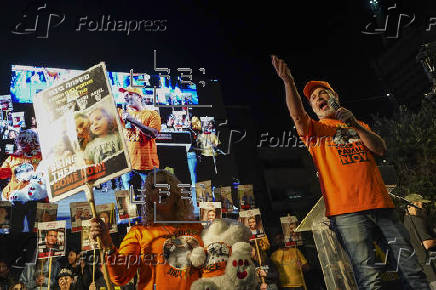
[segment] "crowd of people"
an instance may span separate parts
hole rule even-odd
[[[285,88],[286,103],[298,133],[304,141],[317,169],[329,224],[332,231],[349,258],[357,287],[361,289],[381,289],[383,285],[382,270],[377,262],[375,242],[380,242],[385,255],[396,263],[397,273],[402,285],[408,289],[435,289],[436,276],[430,253],[436,246],[436,240],[426,224],[424,205],[430,201],[417,194],[406,196],[408,205],[403,224],[394,210],[395,206],[385,186],[375,161],[375,156],[382,156],[387,149],[385,142],[364,123],[356,119],[352,112],[339,106],[339,95],[326,81],[309,81],[302,91],[319,121],[308,116],[287,63],[272,55],[272,63]],[[134,88],[121,89],[128,108],[119,111],[133,171],[121,176],[124,188],[144,189],[141,223],[132,227],[118,244],[110,233],[109,215],[91,219],[90,234],[92,239],[99,240],[104,260],[97,263],[95,251],[86,252],[70,247],[66,257],[42,259],[25,265],[21,271],[12,271],[9,262],[0,259],[0,289],[98,289],[112,285],[128,289],[190,289],[193,282],[202,278],[203,268],[193,266],[191,254],[197,249],[204,253],[202,235],[204,227],[195,221],[193,201],[184,195],[177,176],[159,168],[155,139],[161,128],[160,114],[143,108],[140,91]],[[292,219],[285,233],[272,235],[271,244],[259,236],[265,233],[257,224],[261,221],[252,216],[246,219],[251,242],[251,260],[234,260],[227,265],[237,269],[237,279],[247,279],[250,266],[254,264],[257,289],[308,289],[311,281],[305,278],[305,273],[311,272],[301,236],[295,232],[297,221]],[[87,164],[95,164],[122,150],[121,136],[115,133],[116,123],[103,108],[95,108],[87,116],[78,114],[75,119],[79,147]],[[27,185],[41,160],[36,133],[32,130],[23,130],[17,138],[18,150],[5,161],[0,172],[1,178],[11,178],[1,195],[8,201]],[[198,136],[198,142],[203,145],[203,157],[215,157],[215,147],[220,141],[211,138],[214,126],[211,122],[209,130]],[[57,252],[58,231],[48,230],[44,238],[45,251]],[[213,224],[217,218],[215,210],[208,210],[203,218]],[[247,195],[242,195],[241,210],[255,202]],[[163,195],[157,184],[168,184],[168,194]]]
[[[305,109],[290,69],[284,60],[272,54],[272,63],[285,88],[286,103],[297,132],[303,140],[313,159],[317,171],[326,208],[325,214],[329,219],[330,225],[349,257],[359,289],[382,289],[381,269],[376,262],[374,243],[378,239],[386,246],[385,250],[390,253],[389,258],[396,261],[397,271],[403,285],[408,289],[430,289],[426,276],[415,255],[406,230],[394,210],[395,206],[387,190],[375,161],[375,156],[383,156],[387,149],[385,142],[379,135],[373,132],[367,124],[358,120],[350,110],[340,106],[339,95],[327,81],[309,81],[302,91],[318,120],[311,118]]]

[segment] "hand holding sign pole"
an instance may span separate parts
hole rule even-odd
[[[106,67],[104,63],[100,63],[82,73],[40,92],[34,99],[34,106],[36,118],[39,125],[39,136],[43,158],[47,188],[51,202],[54,202],[84,190],[94,218],[97,217],[93,187],[117,177],[131,170],[131,165],[118,114],[107,77]],[[103,251],[99,252],[107,288],[113,289],[107,274]],[[103,120],[104,126],[96,126],[97,120]],[[53,138],[57,136],[62,136],[62,138]]]
[[[257,242],[257,240],[254,241],[254,243],[256,248],[257,258],[258,256],[259,267],[263,266],[262,265],[262,260],[259,249]],[[262,283],[262,284],[266,282],[265,281],[264,277],[259,275],[261,279]]]
[[[104,260],[104,256],[103,245],[99,236],[97,236],[97,242],[99,246],[100,250],[99,252],[100,256],[100,260],[102,265],[102,270],[106,284],[107,289],[113,289],[112,285],[111,285],[106,266],[106,262]],[[93,189],[93,183],[87,183],[87,187],[86,194],[91,210],[93,218],[98,218],[95,205],[95,201]],[[93,282],[95,282],[95,249],[93,252]]]

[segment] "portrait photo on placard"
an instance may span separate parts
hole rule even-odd
[[[198,203],[203,202],[211,202],[213,201],[213,197],[212,190],[211,180],[205,180],[207,181],[197,182],[195,188],[196,186],[197,201]]]
[[[92,238],[90,234],[90,220],[86,220],[82,221],[81,241],[81,250],[84,251],[90,251],[99,248],[97,240],[93,239]]]
[[[259,237],[263,237],[265,234],[261,217],[261,214],[259,209],[252,209],[250,210],[240,211],[239,216],[239,221],[250,229],[252,235],[251,239],[257,238]]]
[[[299,223],[298,219],[294,216],[286,216],[280,218],[281,224],[282,229],[284,237],[284,243],[286,247],[299,246],[303,245],[303,241],[302,237],[301,232],[296,232],[294,231],[297,227]]]
[[[92,215],[90,206],[88,202],[74,202],[70,203],[71,225],[72,225],[71,232],[77,232],[81,230],[81,223],[83,220],[87,220],[92,218]]]
[[[130,194],[128,190],[119,190],[115,192],[115,195],[117,204],[118,218],[119,220],[132,219],[137,217],[138,216],[137,211],[136,204],[131,203],[130,200]]]
[[[221,202],[200,202],[199,206],[200,210],[200,220],[205,221],[213,222],[216,219],[221,219],[222,217]]]
[[[251,209],[255,207],[255,200],[253,188],[253,185],[238,185],[238,194],[241,210],[246,210]]]
[[[38,249],[37,258],[42,259],[46,258],[53,257],[65,256],[66,246],[66,220],[60,221],[38,223]]]
[[[118,231],[114,203],[106,203],[108,204],[97,205],[96,208],[97,216],[104,221],[110,233],[114,233]]]
[[[38,223],[43,222],[47,222],[56,221],[57,217],[58,208],[58,204],[54,203],[43,203],[37,202],[36,216],[34,230],[36,233],[37,229]]]
[[[219,201],[221,201],[222,208],[222,212],[225,213],[234,211],[233,210],[233,203],[231,186],[227,186],[223,187],[217,187],[215,190],[215,194],[217,197]]]

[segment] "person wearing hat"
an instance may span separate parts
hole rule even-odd
[[[416,252],[416,255],[420,264],[423,268],[432,289],[436,289],[436,281],[435,266],[431,259],[428,251],[434,251],[436,246],[436,240],[432,235],[429,227],[427,223],[427,215],[424,206],[432,201],[423,198],[420,194],[412,193],[404,198],[411,204],[407,206],[407,211],[404,217],[404,224],[410,235],[410,240],[412,245]]]
[[[73,273],[71,269],[66,267],[61,269],[60,269],[59,273],[57,277],[58,285],[60,290],[66,290],[75,289],[73,282]]]
[[[28,289],[36,290],[41,289],[45,290],[46,289],[55,287],[56,283],[56,279],[59,272],[60,266],[58,259],[54,258],[50,264],[50,259],[38,259],[36,264],[30,263],[26,263],[24,268],[19,277],[19,281],[24,283]]]
[[[384,140],[370,129],[368,125],[356,119],[351,111],[339,106],[339,96],[327,81],[309,81],[302,91],[319,121],[312,119],[305,110],[290,70],[284,60],[272,55],[272,63],[278,75],[283,80],[286,96],[286,103],[298,133],[308,149],[317,169],[326,209],[326,215],[330,220],[331,225],[350,258],[357,283],[360,289],[381,289],[381,269],[375,265],[375,254],[373,250],[374,232],[381,231],[384,241],[395,241],[388,244],[390,257],[398,261],[399,272],[403,285],[411,289],[429,289],[424,273],[416,258],[412,256],[413,250],[404,227],[394,213],[394,204],[388,193],[375,161],[374,155],[382,156],[387,149]]]
[[[131,184],[136,189],[140,189],[144,184],[148,173],[155,168],[159,168],[159,161],[157,153],[157,148],[155,139],[161,128],[161,118],[157,111],[146,110],[142,104],[142,92],[140,88],[135,88],[129,87],[126,89],[120,87],[119,91],[124,94],[124,98],[127,105],[127,108],[121,112],[123,126],[129,154],[133,171],[122,175],[122,181],[124,189],[128,190]],[[133,184],[135,179],[135,175],[141,179],[141,184]]]

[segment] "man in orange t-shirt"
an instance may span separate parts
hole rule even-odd
[[[37,172],[37,168],[42,159],[42,158],[39,146],[38,135],[32,130],[28,129],[20,132],[16,140],[17,150],[14,154],[10,155],[3,163],[0,169],[0,179],[5,179],[10,178],[8,185],[2,190],[2,199],[16,202],[18,201],[25,202],[29,200],[33,200],[47,197],[44,191],[43,196],[32,196],[34,190],[29,185],[32,179],[34,179],[41,173]]]
[[[372,249],[376,231],[381,232],[393,258],[397,261],[400,276],[404,285],[411,289],[429,289],[425,276],[415,256],[404,227],[394,213],[394,205],[387,191],[375,161],[373,154],[381,156],[386,152],[386,145],[382,138],[370,130],[369,126],[355,118],[352,112],[342,107],[335,108],[339,101],[338,95],[326,81],[312,81],[307,83],[303,91],[314,112],[320,120],[316,121],[309,117],[305,110],[289,69],[285,62],[276,56],[272,56],[272,63],[278,75],[284,82],[287,106],[298,133],[308,148],[319,174],[320,183],[326,206],[326,216],[330,218],[330,222],[343,246],[349,255],[352,263],[355,277],[360,289],[381,289],[380,269],[375,264],[375,253]]]
[[[193,221],[193,207],[191,199],[182,199],[182,193],[179,187],[180,181],[173,175],[165,171],[161,170],[156,172],[156,181],[153,174],[148,175],[145,186],[145,200],[143,217],[144,225],[133,226],[124,238],[119,248],[114,247],[107,227],[101,219],[92,219],[91,224],[91,234],[94,239],[99,235],[107,257],[106,264],[111,281],[117,285],[126,285],[136,274],[139,269],[139,279],[137,289],[157,290],[162,289],[189,290],[192,283],[200,277],[200,269],[191,265],[190,256],[193,249],[197,247],[204,247],[200,235],[203,228],[200,223],[188,223]],[[170,186],[168,195],[159,192],[159,188],[155,187],[154,184],[166,184]],[[167,221],[169,223],[155,223],[155,219],[160,222]]]
[[[127,146],[133,171],[122,175],[123,188],[127,191],[132,184],[135,190],[142,188],[148,173],[152,170],[159,167],[159,161],[157,153],[157,148],[155,139],[161,128],[161,119],[159,114],[155,111],[145,109],[142,103],[142,94],[139,88],[129,88],[125,89],[121,88],[118,90],[123,93],[127,106],[126,110],[120,112],[122,116],[122,121],[124,128],[124,133]],[[133,178],[136,175],[141,178],[141,184],[135,183]]]

